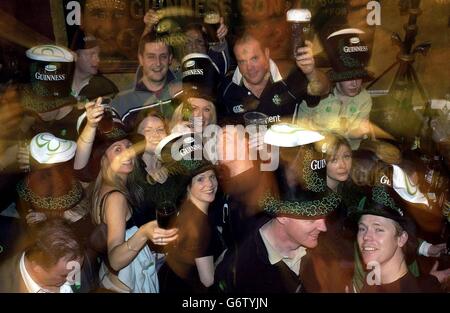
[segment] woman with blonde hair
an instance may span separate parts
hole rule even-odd
[[[208,125],[217,124],[217,112],[212,98],[206,92],[199,89],[191,88],[186,88],[178,97],[181,101],[175,110],[170,123],[170,127],[171,133],[193,131],[197,132],[199,130],[203,131]]]

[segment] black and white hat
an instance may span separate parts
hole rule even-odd
[[[33,47],[26,51],[26,55],[30,61],[30,85],[23,88],[21,96],[22,105],[27,109],[38,113],[52,111],[64,106],[76,103],[76,99],[71,95],[71,90],[74,68],[74,54],[66,48],[54,45],[41,45]]]
[[[332,69],[330,75],[331,80],[334,82],[344,81],[358,79],[371,80],[372,76],[366,69],[370,56],[369,48],[366,43],[362,41],[361,36],[364,32],[362,30],[354,28],[346,28],[334,32],[329,35],[325,43],[325,50],[330,60]]]

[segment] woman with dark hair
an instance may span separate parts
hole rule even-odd
[[[177,137],[162,149],[161,158],[165,159],[164,155],[170,156],[171,147],[178,142],[190,142],[188,146],[182,145],[178,155],[183,158],[172,166],[179,167],[179,179],[184,182],[185,190],[184,198],[180,207],[180,212],[177,218],[177,226],[179,230],[179,236],[177,242],[168,246],[166,261],[158,273],[161,293],[204,293],[214,284],[214,256],[219,254],[214,251],[221,246],[215,242],[214,230],[208,217],[210,205],[214,201],[218,186],[217,180],[213,164],[204,158],[198,159],[194,158],[195,152],[202,152],[197,149],[202,147],[191,134]]]
[[[132,195],[135,205],[135,222],[139,226],[156,219],[156,209],[163,203],[169,201],[175,204],[179,201],[175,195],[179,194],[177,178],[173,176],[157,157],[156,151],[157,145],[168,135],[167,125],[161,115],[154,111],[139,112],[135,122],[135,129],[136,133],[145,136],[145,147],[142,154],[136,160],[138,170],[131,172],[128,187],[137,191]]]

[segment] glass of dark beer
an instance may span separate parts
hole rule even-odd
[[[102,101],[102,106],[104,106],[104,111],[103,116],[98,125],[99,131],[104,134],[110,133],[113,129],[113,113],[112,108],[108,105],[110,105],[111,99],[105,97]]]
[[[311,12],[307,9],[291,9],[287,11],[286,16],[287,22],[291,23],[292,34],[292,38],[293,46],[294,56],[297,57],[297,49],[305,46],[305,40],[309,38],[311,30],[310,22],[311,20]]]
[[[215,45],[219,43],[219,39],[217,36],[217,31],[220,26],[220,14],[214,11],[210,11],[205,14],[204,19],[204,26],[206,30],[207,37],[209,45]]]
[[[173,227],[175,222],[175,219],[177,215],[178,211],[176,206],[173,202],[167,201],[166,201],[162,203],[156,208],[156,219],[159,227],[165,229],[169,229]]]

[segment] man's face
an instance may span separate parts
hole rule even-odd
[[[402,253],[401,249],[405,244],[408,237],[404,231],[402,235],[398,235],[394,222],[390,219],[384,217],[366,214],[361,217],[358,226],[357,241],[364,263],[377,262],[382,265],[389,263],[396,256]]]
[[[354,80],[351,80],[338,82],[336,83],[338,91],[343,95],[350,97],[354,97],[358,95],[361,91],[362,81],[362,79],[358,79]]]
[[[105,0],[101,1],[95,0],[86,0],[85,8],[83,14],[83,18],[82,25],[85,32],[91,34],[96,37],[103,55],[114,55],[119,53],[118,39],[120,38],[119,33],[128,29],[129,17],[127,14],[127,2],[124,0]]]
[[[144,78],[151,82],[159,83],[164,81],[166,79],[168,70],[172,60],[172,56],[167,45],[161,42],[154,42],[150,43],[146,43],[145,48],[142,54],[139,54],[139,60],[140,64],[143,68]]]
[[[76,67],[78,71],[91,75],[96,75],[98,71],[98,68],[100,60],[99,53],[100,53],[100,49],[98,46],[93,48],[87,49],[81,49],[77,51],[78,59],[77,57]]]
[[[47,287],[59,287],[63,285],[68,280],[69,274],[73,275],[76,268],[81,269],[83,262],[82,258],[75,260],[69,260],[66,258],[61,258],[55,265],[47,269],[42,268],[42,266],[38,272],[39,274],[38,280],[40,285]],[[80,267],[74,267],[74,263],[71,262],[77,262]]]
[[[263,50],[258,42],[253,39],[251,39],[240,43],[234,47],[234,50],[240,72],[248,83],[255,85],[263,83],[264,79],[269,72],[269,50],[267,49]]]
[[[296,243],[306,248],[313,248],[317,247],[319,234],[327,230],[325,223],[325,218],[318,219],[314,220],[306,220],[287,217],[277,217],[278,221],[284,225],[285,232],[289,236],[291,241]]]

